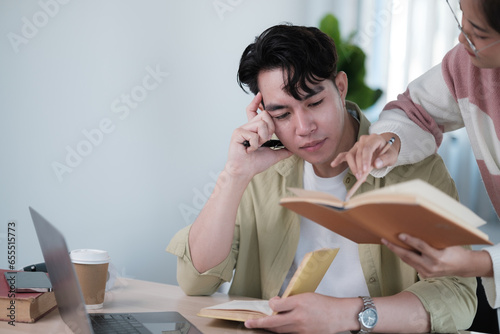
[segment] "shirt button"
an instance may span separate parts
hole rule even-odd
[[[348,185],[351,181],[351,178],[349,177],[347,177],[345,181]]]
[[[374,277],[370,277],[369,282],[372,283],[376,282],[376,278]]]

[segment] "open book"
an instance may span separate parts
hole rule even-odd
[[[469,209],[448,195],[422,180],[413,180],[378,189],[352,197],[347,203],[333,196],[325,193],[293,188],[289,190],[298,196],[282,198],[279,204],[357,243],[364,243],[381,244],[381,237],[402,247],[409,248],[397,238],[400,233],[404,233],[420,238],[432,246],[439,249],[455,245],[492,244],[485,233],[477,228],[486,222]]]
[[[307,292],[314,292],[321,281],[339,250],[338,248],[334,249],[323,248],[306,254],[293,276],[282,296],[282,298]],[[201,309],[198,315],[204,317],[237,321],[245,321],[248,319],[253,319],[268,316],[274,314],[269,305],[267,300],[256,300],[237,300]]]

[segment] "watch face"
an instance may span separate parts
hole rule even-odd
[[[375,310],[371,308],[364,310],[363,312],[360,318],[360,319],[365,327],[369,328],[373,328],[377,322],[378,316],[376,310]]]

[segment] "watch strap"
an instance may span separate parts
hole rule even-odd
[[[363,302],[363,307],[361,311],[358,316],[358,320],[360,324],[360,329],[359,334],[367,334],[372,332],[374,326],[369,328],[364,326],[364,325],[361,319],[361,314],[362,316],[363,312],[369,309],[373,309],[376,313],[376,308],[372,298],[368,296],[360,296]]]

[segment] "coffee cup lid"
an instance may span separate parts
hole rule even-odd
[[[73,263],[86,264],[97,264],[108,263],[110,259],[108,252],[103,250],[89,249],[78,249],[70,252],[70,257]]]

